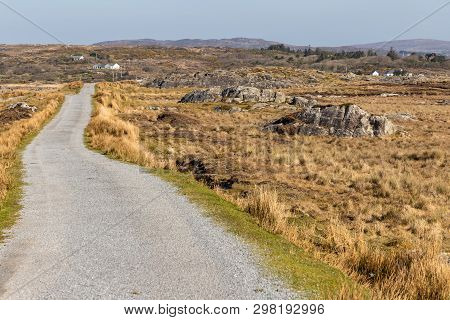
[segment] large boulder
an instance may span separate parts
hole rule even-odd
[[[307,108],[305,110],[283,117],[264,126],[264,130],[291,135],[297,134],[308,135],[326,135],[356,137],[368,136],[368,137],[388,135],[395,132],[394,126],[390,120],[384,116],[373,115],[355,105],[344,105],[338,106],[328,105],[326,106],[318,106]]]
[[[227,102],[258,102],[261,96],[262,90],[254,87],[247,87],[240,86],[236,87],[225,88],[222,92],[222,99]]]
[[[206,90],[197,90],[189,93],[183,97],[180,101],[182,103],[190,103],[209,102],[213,102],[220,101],[221,99],[221,89],[218,87],[214,87]]]
[[[317,101],[316,100],[308,99],[303,97],[297,96],[293,96],[295,97],[289,97],[287,103],[288,101],[288,104],[301,107],[311,107],[317,105]]]
[[[9,105],[7,109],[12,110],[19,110],[26,111],[31,113],[35,113],[37,111],[37,107],[33,106],[29,106],[27,103],[23,102],[19,102],[14,104]]]

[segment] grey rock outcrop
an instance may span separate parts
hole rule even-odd
[[[28,111],[34,113],[37,111],[37,107],[33,106],[29,106],[27,103],[23,102],[17,102],[19,103],[12,104],[8,106],[9,111],[10,110],[15,109],[20,109],[26,111]]]
[[[213,102],[220,101],[221,99],[221,89],[218,87],[214,87],[206,90],[197,90],[189,93],[183,97],[180,101],[182,103],[190,103],[209,102]]]
[[[166,88],[183,87],[212,87],[216,86],[225,87],[232,87],[241,85],[262,88],[287,88],[303,84],[302,79],[296,78],[279,78],[265,72],[253,72],[250,70],[231,71],[227,70],[216,70],[211,72],[182,73],[178,72],[159,76],[147,80],[144,85],[148,87]]]
[[[335,136],[360,137],[366,136],[370,137],[388,135],[395,132],[395,128],[391,121],[385,116],[381,116],[373,115],[355,105],[347,105],[337,106],[330,105],[326,106],[317,106],[308,108],[302,111],[281,118],[264,126],[264,130],[285,134],[293,135],[297,134],[306,135],[317,135],[324,136],[331,135]]]
[[[316,100],[308,99],[303,97],[297,96],[293,96],[295,97],[289,97],[287,103],[288,101],[288,104],[301,107],[311,107],[317,105],[317,101]]]
[[[38,107],[27,105],[29,104],[22,102],[9,105],[7,108],[0,110],[0,125],[5,125],[17,121],[24,119],[30,118],[38,111]]]
[[[253,87],[238,86],[236,87],[231,87],[221,90],[220,88],[216,87],[205,90],[199,90],[191,92],[184,96],[180,101],[182,103],[216,102],[237,103],[242,103],[246,102],[255,103],[266,103],[271,102],[279,104],[285,103],[287,99],[284,93],[269,89],[261,89]]]

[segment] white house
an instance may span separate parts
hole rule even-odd
[[[387,71],[384,75],[387,77],[393,77],[394,76],[394,72],[396,71],[392,70],[389,70],[391,71]]]
[[[115,63],[113,64],[105,64],[107,65],[99,64],[95,64],[93,67],[93,69],[102,69],[115,70],[119,70],[121,68],[119,64]]]
[[[84,61],[85,59],[86,58],[82,55],[72,55],[71,57],[73,61]]]
[[[103,67],[106,69],[113,70],[118,70],[120,69],[120,65],[116,63],[112,64],[107,64]]]
[[[378,71],[375,71],[370,75],[375,76],[379,76],[380,75]]]

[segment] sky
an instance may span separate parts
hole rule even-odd
[[[450,41],[450,2],[446,0],[316,0],[229,0],[225,1],[213,0],[166,0],[160,1],[128,0],[124,1],[112,0],[82,0],[72,1],[50,0],[0,0],[0,42],[9,44],[20,43],[56,43],[54,39],[3,6],[1,2],[5,2],[29,19],[64,42],[70,44],[91,44],[96,42],[109,40],[149,38],[163,40],[173,40],[187,38],[198,38],[202,39],[242,37],[259,38],[297,45],[334,46],[377,42],[390,40],[445,3],[449,3],[446,7],[404,35],[399,39],[433,39]]]

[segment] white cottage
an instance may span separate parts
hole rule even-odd
[[[118,70],[120,69],[120,65],[116,63],[112,64],[107,64],[103,67],[106,69],[113,70]]]
[[[373,71],[371,75],[374,76],[378,76],[381,74],[377,71],[374,71],[374,73]]]

